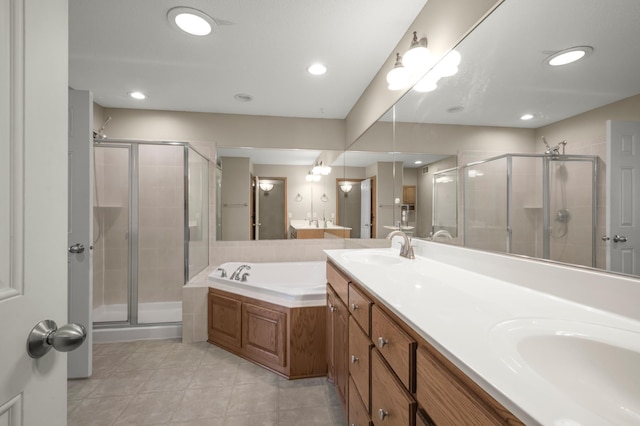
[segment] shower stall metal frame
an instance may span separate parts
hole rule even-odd
[[[127,309],[128,319],[124,321],[107,321],[94,323],[94,328],[117,328],[133,326],[150,326],[179,324],[180,322],[146,323],[140,324],[138,320],[138,303],[131,303],[138,300],[138,231],[139,211],[137,202],[139,195],[139,152],[138,147],[142,145],[183,146],[183,156],[184,184],[183,188],[184,198],[183,204],[184,210],[183,220],[184,224],[183,244],[184,250],[183,285],[189,281],[189,177],[189,148],[211,165],[211,161],[204,155],[187,142],[122,139],[93,139],[94,147],[119,148],[126,147],[129,151],[129,198],[129,227],[128,244],[129,256]]]
[[[597,219],[597,189],[598,157],[590,155],[550,154],[518,154],[508,153],[483,160],[469,163],[462,166],[462,182],[463,192],[466,191],[466,170],[471,167],[506,158],[507,168],[506,178],[507,198],[506,204],[507,230],[507,253],[512,253],[512,243],[513,221],[511,204],[513,177],[512,161],[514,157],[521,158],[542,158],[543,236],[543,259],[550,259],[550,236],[551,232],[550,211],[549,167],[551,161],[564,161],[569,162],[574,161],[591,162],[592,188],[592,223],[591,227],[592,235],[592,267],[596,266]],[[464,245],[467,244],[465,195],[462,200],[464,235]]]

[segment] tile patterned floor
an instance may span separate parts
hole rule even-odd
[[[272,426],[303,425],[343,426],[347,421],[334,388],[324,377],[289,381],[208,343],[184,344],[175,340],[153,340],[131,342],[98,344],[94,345],[93,376],[89,379],[68,381],[68,426],[121,425],[241,426],[248,425]]]

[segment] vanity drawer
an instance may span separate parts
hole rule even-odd
[[[370,403],[370,364],[371,344],[369,338],[365,335],[352,316],[349,319],[349,372],[358,390],[363,403],[369,412]]]
[[[474,426],[505,425],[510,423],[493,414],[489,408],[478,396],[473,393],[454,375],[449,372],[428,350],[421,346],[417,351],[417,379],[416,400],[438,426],[454,426],[463,425]]]
[[[372,372],[371,413],[374,424],[388,426],[415,426],[415,417],[417,404],[406,390],[390,370],[380,354],[376,350],[372,350]]]
[[[384,357],[405,387],[411,392],[415,391],[415,362],[416,342],[406,333],[375,304],[372,309],[372,332],[371,336],[374,344],[379,351]]]
[[[360,326],[365,332],[367,336],[370,336],[371,313],[372,301],[360,293],[356,287],[351,283],[349,286],[349,301],[348,306],[352,316],[353,316]]]
[[[333,265],[327,262],[326,271],[326,276],[327,282],[331,285],[335,292],[345,305],[348,303],[349,279]]]
[[[370,426],[371,424],[368,409],[364,405],[359,395],[352,378],[349,378],[349,395],[348,418],[348,424],[351,426]]]

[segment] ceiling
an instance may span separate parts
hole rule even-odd
[[[425,4],[427,0],[321,0],[238,1],[234,0],[134,0],[69,0],[69,86],[75,89],[92,91],[96,102],[104,107],[152,109],[295,117],[344,118],[368,85]],[[177,6],[193,7],[213,17],[218,25],[210,36],[198,37],[187,35],[169,24],[166,12]],[[323,62],[329,70],[322,76],[312,76],[305,69],[315,61]],[[148,98],[142,101],[131,99],[127,93],[137,90],[147,93]],[[238,102],[233,97],[238,93],[253,96],[252,102]]]

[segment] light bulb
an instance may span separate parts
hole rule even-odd
[[[409,71],[402,65],[402,61],[401,57],[398,52],[396,55],[396,62],[394,68],[388,72],[386,78],[389,85],[389,90],[401,90],[409,87],[411,81]]]

